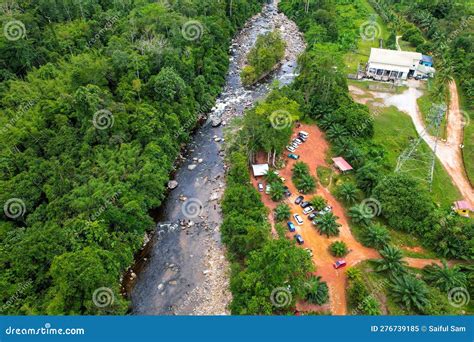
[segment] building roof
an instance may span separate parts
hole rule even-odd
[[[465,200],[460,200],[462,201],[458,201],[454,202],[454,208],[457,210],[468,210],[474,212],[474,208],[471,206],[469,202]]]
[[[422,60],[423,62],[427,62],[433,64],[433,58],[430,56],[426,55],[422,55],[421,61]]]
[[[268,164],[253,164],[252,167],[253,173],[255,177],[262,176],[268,173],[269,169],[269,168]]]
[[[418,64],[422,57],[422,54],[417,52],[404,51],[383,49],[377,48],[371,48],[371,51],[369,59],[369,63],[376,63],[393,65],[413,68],[415,66]]]
[[[337,168],[343,172],[348,171],[353,169],[353,168],[344,158],[340,157],[332,158],[332,159]]]

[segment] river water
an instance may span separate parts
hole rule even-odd
[[[133,275],[129,290],[132,306],[132,313],[140,315],[214,315],[229,314],[227,306],[232,298],[228,287],[229,267],[225,257],[225,250],[220,240],[219,227],[222,221],[219,202],[225,187],[224,178],[225,172],[223,144],[223,126],[215,128],[207,123],[197,130],[187,148],[186,159],[174,175],[179,186],[171,192],[164,203],[154,236],[139,257],[133,270],[125,276]],[[245,109],[250,107],[268,94],[271,84],[277,79],[281,85],[290,83],[296,77],[297,57],[305,48],[304,41],[295,24],[277,10],[277,3],[272,3],[264,6],[262,12],[250,19],[233,40],[230,49],[230,65],[224,88],[209,116],[221,118],[224,126],[234,117],[243,115]],[[287,44],[285,57],[279,68],[254,88],[243,89],[239,76],[247,54],[259,35],[278,28]]]

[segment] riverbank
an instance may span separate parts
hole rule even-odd
[[[209,116],[209,122],[197,131],[188,147],[189,153],[174,176],[179,185],[169,194],[165,202],[154,238],[150,243],[148,256],[141,255],[144,260],[143,270],[136,272],[136,280],[130,294],[133,314],[221,315],[229,313],[227,307],[231,299],[228,282],[229,266],[225,258],[226,251],[221,242],[219,228],[222,220],[219,202],[224,188],[224,177],[225,171],[223,145],[223,129],[232,118],[243,115],[244,111],[266,96],[273,81],[278,80],[282,85],[292,81],[296,75],[297,57],[305,48],[301,34],[296,29],[296,25],[276,10],[276,4],[264,5],[262,12],[252,17],[232,41],[230,52],[230,65],[224,88]],[[284,60],[280,68],[270,75],[265,81],[249,89],[244,89],[240,81],[240,72],[247,54],[260,34],[268,32],[278,28],[287,43]],[[222,122],[222,126],[214,128],[210,123],[215,120]]]

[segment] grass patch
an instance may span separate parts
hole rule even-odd
[[[333,171],[331,168],[322,166],[318,166],[317,169],[317,175],[320,182],[324,187],[328,187],[331,181],[331,176],[332,178]]]
[[[387,152],[387,156],[390,166],[395,169],[399,155],[407,148],[412,140],[419,138],[417,134],[410,117],[393,106],[388,108],[376,107],[379,114],[375,117],[374,124],[375,130],[374,141],[384,146]],[[460,198],[460,194],[457,188],[453,185],[451,180],[446,171],[438,160],[436,160],[432,190],[432,196],[434,201],[440,205],[445,206],[450,206],[452,202]],[[424,160],[424,162],[414,161],[413,163],[415,168],[409,173],[413,176],[419,178],[427,177],[429,170],[429,162],[430,150],[428,146],[423,142],[418,156],[420,160]]]

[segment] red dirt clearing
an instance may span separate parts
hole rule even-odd
[[[285,178],[285,185],[289,187],[292,196],[285,201],[291,208],[292,214],[297,213],[304,219],[303,225],[299,226],[292,220],[297,228],[295,233],[287,232],[287,237],[292,239],[294,234],[301,234],[304,240],[303,248],[311,248],[313,252],[313,260],[317,269],[316,274],[322,277],[322,280],[327,282],[330,294],[330,304],[322,307],[305,303],[297,303],[297,309],[301,311],[318,311],[330,309],[333,315],[347,315],[347,306],[346,293],[347,281],[344,268],[337,270],[333,268],[333,264],[338,258],[333,257],[328,250],[329,245],[335,241],[341,240],[346,243],[350,252],[344,259],[347,263],[347,267],[351,267],[364,260],[379,258],[379,254],[376,250],[364,247],[355,239],[350,230],[347,217],[343,207],[331,194],[326,188],[319,184],[316,193],[305,195],[305,199],[309,199],[317,194],[323,196],[332,207],[335,215],[339,217],[338,221],[342,226],[338,237],[328,238],[320,234],[302,212],[302,208],[293,202],[299,194],[291,180],[292,173],[291,169],[296,161],[288,159],[287,165],[278,173]],[[308,164],[312,175],[316,176],[316,170],[318,166],[328,166],[325,161],[328,145],[322,132],[314,125],[302,125],[299,129],[294,131],[294,137],[300,129],[310,133],[307,141],[299,146],[295,153],[300,156],[300,160]],[[273,209],[279,204],[272,201],[268,195],[262,193],[262,202],[271,209],[270,220],[273,225]],[[265,183],[261,176],[258,180],[253,177],[252,182],[256,188],[259,182]],[[261,156],[258,162],[265,162],[265,156]]]

